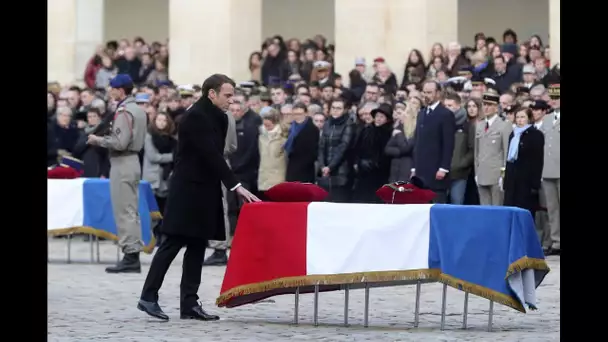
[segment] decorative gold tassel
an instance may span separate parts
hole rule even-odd
[[[526,312],[524,307],[516,298],[482,286],[465,281],[443,273],[438,269],[422,269],[418,270],[366,272],[330,275],[316,275],[281,278],[274,280],[238,286],[223,293],[217,298],[216,303],[219,307],[224,307],[234,298],[247,295],[267,292],[278,289],[285,289],[317,285],[340,285],[362,283],[375,283],[396,281],[417,280],[437,281],[452,287],[502,304],[524,313]],[[525,269],[549,270],[545,260],[523,257],[511,265],[508,270],[507,277],[516,272],[520,272]]]

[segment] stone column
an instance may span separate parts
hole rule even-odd
[[[551,64],[554,65],[560,62],[560,0],[549,0],[549,18],[550,52]]]
[[[370,69],[374,58],[383,56],[400,82],[403,74],[403,68],[410,50],[415,48],[420,49],[426,59],[433,44],[439,42],[445,45],[450,42],[457,41],[458,5],[456,0],[335,0],[335,15],[336,71],[345,77],[354,66],[354,58],[364,56]]]
[[[98,47],[104,43],[104,0],[76,0],[76,17],[75,48],[74,67],[75,79],[79,81],[84,80],[84,73],[87,63],[94,55]]]
[[[47,51],[47,77],[48,81],[55,81],[64,84],[69,83],[74,81],[75,40],[76,24],[76,0],[48,0]]]
[[[83,80],[86,63],[94,55],[96,46],[103,42],[103,15],[104,9],[103,4],[104,0],[48,0],[48,17],[47,36],[48,40],[47,53],[47,81],[55,81],[65,84]]]
[[[178,84],[200,84],[209,76],[215,73],[223,73],[237,81],[249,80],[248,59],[251,52],[259,50],[262,42],[261,28],[262,8],[262,0],[169,0],[169,28],[170,60],[169,71],[171,80]]]

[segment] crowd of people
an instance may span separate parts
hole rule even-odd
[[[252,79],[239,83],[228,112],[234,120],[236,135],[227,139],[226,158],[240,183],[264,199],[264,193],[274,185],[287,181],[315,183],[329,191],[328,202],[381,203],[374,192],[386,183],[409,180],[415,174],[437,195],[435,202],[471,205],[508,205],[528,209],[535,217],[541,243],[547,255],[560,255],[560,65],[550,63],[550,50],[536,34],[522,42],[510,28],[498,40],[480,33],[474,36],[470,47],[454,42],[444,45],[436,42],[427,56],[415,48],[404,59],[404,73],[399,79],[381,55],[368,64],[365,58],[353,56],[353,68],[345,78],[333,71],[334,47],[321,35],[303,41],[275,36],[264,41],[260,50],[252,53],[248,63]],[[89,62],[84,74],[85,89],[49,83],[47,119],[49,123],[48,165],[56,164],[57,156],[68,155],[84,160],[84,177],[108,177],[110,167],[106,151],[99,147],[86,148],[86,137],[117,104],[107,97],[108,81],[117,74],[128,74],[137,86],[132,94],[148,115],[149,128],[141,158],[144,179],[150,183],[162,211],[169,186],[178,127],[187,108],[204,95],[199,85],[175,85],[169,78],[167,44],[136,39],[108,42]],[[230,228],[234,232],[241,202],[227,197]],[[205,263],[223,264],[227,261],[225,250],[219,248]]]

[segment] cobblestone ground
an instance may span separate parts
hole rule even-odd
[[[370,289],[370,328],[363,328],[364,290],[351,290],[349,319],[352,327],[343,327],[343,292],[320,293],[319,317],[320,327],[312,326],[313,294],[300,296],[300,325],[292,326],[294,295],[274,297],[272,301],[231,309],[217,308],[214,303],[219,292],[225,267],[204,267],[203,280],[199,291],[204,309],[220,315],[221,321],[212,322],[184,321],[179,319],[179,288],[182,254],[178,256],[168,273],[161,294],[160,304],[172,320],[168,322],[158,322],[136,309],[139,293],[151,260],[149,254],[142,257],[143,269],[141,274],[116,275],[105,274],[104,268],[116,259],[116,247],[110,242],[100,242],[101,264],[90,264],[89,244],[76,238],[72,244],[72,264],[66,264],[67,249],[65,239],[50,239],[49,248],[48,283],[48,341],[206,341],[213,342],[238,341],[453,341],[560,341],[560,257],[549,257],[549,263],[552,270],[537,291],[540,310],[525,315],[499,304],[494,304],[494,332],[486,333],[489,301],[472,295],[469,299],[468,330],[461,330],[464,293],[448,287],[446,330],[439,330],[440,320],[442,284],[427,284],[422,286],[420,325],[418,329],[413,328],[415,293],[415,286],[408,286]]]

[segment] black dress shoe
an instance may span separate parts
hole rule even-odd
[[[216,249],[213,254],[204,261],[203,265],[208,266],[224,266],[226,265],[228,260],[227,255],[225,250],[218,250]]]
[[[141,266],[139,258],[139,253],[132,253],[128,254],[125,254],[122,260],[118,262],[115,266],[111,266],[106,268],[106,273],[141,273]]]
[[[204,321],[215,321],[220,319],[220,317],[216,315],[211,315],[205,312],[203,308],[201,308],[200,304],[193,307],[189,310],[181,312],[180,317],[182,319],[192,319]]]
[[[140,299],[137,305],[137,308],[142,311],[153,317],[158,318],[164,320],[169,320],[169,316],[164,313],[157,302],[151,302],[145,301]]]
[[[551,248],[550,248],[547,253],[546,255],[554,256],[555,255],[560,256],[561,254],[561,249]]]

